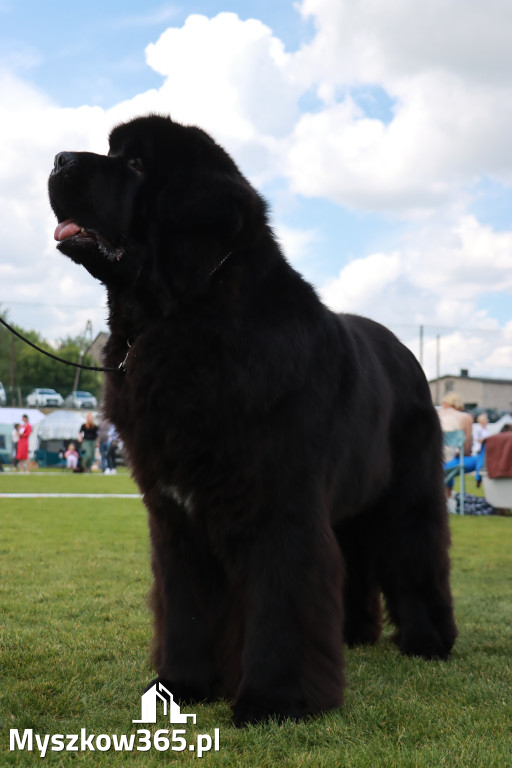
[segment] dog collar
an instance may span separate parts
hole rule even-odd
[[[211,279],[221,268],[228,259],[229,259],[233,252],[231,250],[217,265],[217,266],[212,269],[209,275]]]

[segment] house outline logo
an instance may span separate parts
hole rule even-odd
[[[160,682],[157,682],[141,696],[141,719],[133,719],[132,723],[138,723],[153,724],[157,722],[157,705],[158,701],[163,702],[164,714],[167,717],[167,710],[169,707],[169,718],[171,724],[186,724],[189,719],[194,724],[196,724],[196,714],[189,714],[181,713],[180,707],[174,700],[173,694]]]

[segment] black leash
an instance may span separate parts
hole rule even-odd
[[[109,372],[124,371],[125,367],[126,357],[117,368],[109,367],[104,367],[90,366],[72,362],[57,356],[41,348],[23,336],[11,326],[0,316],[0,321],[10,332],[36,350],[50,358],[70,366],[87,370],[99,372]]]
[[[124,372],[126,369],[126,363],[130,349],[130,345],[128,341],[128,350],[124,360],[120,363],[118,367],[104,367],[90,366],[72,362],[57,356],[41,348],[29,340],[17,331],[0,316],[0,322],[14,335],[37,351],[58,362],[77,368],[98,372]],[[231,250],[210,273],[210,279],[218,271],[231,256]]]

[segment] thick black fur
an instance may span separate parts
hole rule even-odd
[[[149,513],[154,581],[152,599],[155,621],[153,660],[159,678],[179,699],[210,700],[220,696],[232,697],[235,724],[255,723],[270,716],[297,718],[338,706],[343,698],[343,644],[374,643],[381,633],[381,592],[396,630],[396,642],[402,653],[446,660],[456,637],[449,583],[449,537],[443,489],[440,428],[423,372],[411,353],[387,329],[362,317],[333,314],[285,260],[268,224],[265,204],[229,157],[205,132],[151,115],[116,127],[110,137],[110,154],[60,153],[49,181],[51,203],[60,223],[69,217],[86,231],[61,241],[59,248],[107,286],[111,333],[104,356],[108,367],[126,360],[126,371],[106,375],[105,410],[120,432]]]

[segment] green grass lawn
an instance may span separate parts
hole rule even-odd
[[[220,733],[220,749],[198,757],[196,751],[104,752],[48,751],[43,764],[105,766],[135,764],[146,767],[200,761],[208,765],[242,768],[306,767],[321,768],[456,767],[505,768],[512,765],[512,519],[504,517],[452,517],[453,587],[460,635],[449,663],[402,658],[390,643],[390,627],[376,647],[347,651],[346,698],[344,708],[299,724],[270,725],[239,731],[232,727],[229,704],[197,705],[189,710],[197,714],[197,726],[187,726],[187,743],[194,743],[198,735]],[[140,717],[140,693],[153,674],[147,662],[152,620],[145,602],[150,583],[149,548],[145,509],[137,499],[3,499],[1,503],[0,564],[0,766],[30,766],[42,762],[38,751],[9,751],[9,729],[32,729],[39,734],[79,734],[82,727],[90,734],[132,734],[139,728],[169,728],[162,714],[156,726],[134,725],[131,719]],[[137,493],[127,473],[113,477],[73,475],[57,471],[50,476],[38,473],[23,477],[0,475],[0,492]]]
[[[108,475],[94,471],[88,474],[84,473],[73,473],[67,470],[55,469],[44,470],[33,472],[27,475],[12,471],[0,473],[0,493],[98,493],[109,493],[136,494],[138,490],[131,478],[127,469],[121,467],[116,476]]]

